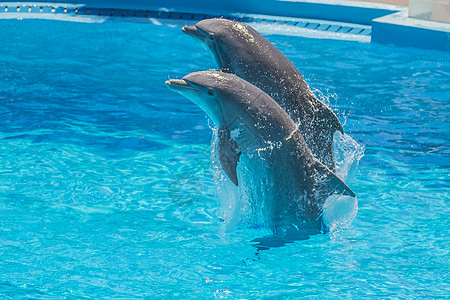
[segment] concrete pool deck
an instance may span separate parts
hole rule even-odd
[[[76,0],[65,3],[58,1],[36,2],[12,2],[0,1],[0,17],[11,18],[17,16],[10,14],[31,15],[56,14],[95,15],[105,17],[132,17],[170,19],[198,20],[209,17],[222,16],[246,22],[258,21],[262,19],[253,17],[241,17],[245,15],[259,15],[272,16],[262,21],[276,22],[279,16],[280,23],[318,31],[331,31],[370,36],[372,42],[401,46],[450,51],[450,23],[416,19],[408,17],[407,0],[375,0],[371,1],[337,0],[251,0],[244,1],[225,0],[212,4],[207,0],[173,0],[169,2],[164,0],[155,0],[150,2],[143,0],[132,0],[128,1],[112,0],[108,1],[94,0]],[[339,27],[335,22],[344,24]],[[293,18],[289,22],[286,18]]]
[[[409,0],[350,0],[352,1],[367,2],[374,3],[387,4],[394,5],[403,6],[407,7],[409,4]]]

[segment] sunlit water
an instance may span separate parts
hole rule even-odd
[[[223,216],[227,209],[216,186],[217,174],[211,162],[212,131],[204,113],[190,101],[168,90],[163,83],[169,78],[180,78],[190,72],[216,67],[212,57],[192,39],[180,33],[180,28],[121,22],[91,24],[36,20],[1,20],[0,25],[0,229],[0,293],[1,297],[42,299],[77,298],[263,298],[296,299],[375,298],[449,298],[449,182],[450,56],[444,53],[344,41],[310,39],[290,36],[268,35],[269,39],[294,62],[315,92],[336,111],[353,142],[337,143],[336,150],[342,153],[338,172],[358,196],[358,214],[348,228],[258,252],[251,241],[269,234],[266,229],[239,225],[249,212],[244,200],[236,204],[226,226]]]

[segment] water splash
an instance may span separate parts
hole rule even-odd
[[[342,231],[347,228],[353,221],[357,214],[358,208],[358,202],[357,197],[350,197],[348,196],[335,194],[329,197],[325,202],[323,206],[323,223],[332,235]],[[337,131],[334,135],[333,143],[334,141],[333,149],[336,168],[335,174],[345,182],[349,182],[353,177],[358,166],[359,162],[364,155],[364,147],[356,142],[353,138],[346,134],[343,134]]]
[[[241,163],[238,166],[239,185],[235,186],[233,182],[229,179],[221,167],[218,154],[218,132],[217,128],[213,128],[213,134],[211,146],[211,156],[213,173],[213,177],[217,188],[219,205],[219,217],[224,221],[225,231],[230,231],[239,228],[264,228],[267,224],[268,216],[263,213],[269,211],[265,207],[268,205],[262,199],[266,198],[264,190],[258,190],[262,186],[268,186],[267,184],[255,183],[253,174],[258,171],[247,167],[247,164],[242,162],[247,159],[243,154],[240,158]]]
[[[218,130],[214,127],[211,145],[211,157],[214,180],[217,188],[219,205],[219,217],[223,220],[225,231],[248,228],[261,229],[271,228],[270,205],[270,183],[260,181],[264,179],[264,164],[249,166],[245,163],[245,155],[241,156],[238,168],[239,186],[235,186],[223,171],[221,167],[218,155]],[[336,194],[331,196],[325,201],[323,214],[324,224],[331,232],[342,231],[351,224],[357,213],[358,203],[356,198]],[[336,162],[336,173],[342,180],[346,181],[353,176],[360,160],[364,154],[364,148],[348,135],[337,132],[334,137],[334,154]],[[262,175],[257,178],[251,175],[256,173]]]
[[[334,194],[327,198],[327,199],[323,205],[323,223],[326,227],[331,233],[335,233],[343,230],[349,226],[352,222],[356,216],[358,209],[358,202],[356,197],[352,197],[343,195]]]
[[[345,182],[350,181],[353,177],[355,173],[358,166],[359,162],[364,155],[364,147],[356,142],[353,138],[346,134],[343,134],[337,131],[334,135],[334,142],[333,149],[336,168],[336,175],[340,178]]]

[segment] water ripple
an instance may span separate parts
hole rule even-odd
[[[450,150],[449,145],[449,56],[445,53],[342,41],[270,35],[270,39],[294,62],[318,96],[334,109],[343,122],[348,144],[337,143],[342,170],[341,176],[348,174],[352,190],[358,195],[359,211],[351,226],[345,230],[291,243],[265,251],[257,251],[252,240],[269,234],[264,228],[240,223],[240,219],[259,219],[246,208],[220,206],[214,175],[217,171],[211,163],[211,131],[205,114],[188,100],[167,90],[163,82],[169,78],[180,78],[188,73],[215,67],[213,58],[177,28],[125,22],[91,24],[36,20],[0,20],[0,199],[0,295],[12,298],[58,299],[63,298],[268,298],[448,298],[448,215]]]

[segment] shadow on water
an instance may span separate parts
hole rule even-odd
[[[257,243],[251,245],[256,248],[258,251],[265,250],[269,250],[272,248],[276,248],[285,246],[285,245],[293,243],[300,240],[305,240],[309,239],[310,235],[305,234],[304,236],[299,238],[300,239],[292,239],[282,238],[275,236],[266,236],[261,238],[257,238],[251,241],[253,243]]]
[[[266,251],[270,250],[274,248],[278,248],[286,246],[286,245],[307,240],[314,235],[321,234],[325,234],[328,232],[321,232],[313,231],[303,230],[297,232],[293,234],[292,233],[286,236],[278,236],[275,234],[267,235],[263,237],[251,240],[252,246],[256,248],[255,257],[248,257],[242,260],[243,264],[247,265],[257,261],[261,259],[262,251]]]
[[[300,241],[308,240],[311,236],[319,234],[325,234],[329,231],[322,223],[322,230],[318,231],[314,229],[307,229],[301,230],[291,231],[287,234],[282,236],[274,234],[265,236],[260,238],[253,239],[251,242],[253,247],[257,248],[258,252],[262,250],[269,250],[272,248],[276,248],[286,246],[287,244],[291,244]]]

